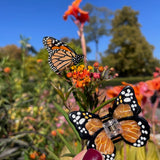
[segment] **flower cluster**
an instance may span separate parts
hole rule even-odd
[[[103,66],[99,66],[99,63],[97,62],[95,62],[93,66],[94,67],[90,66],[85,67],[84,65],[74,66],[71,67],[71,72],[68,72],[67,75],[68,78],[72,78],[72,80],[73,84],[77,87],[75,88],[85,88],[83,87],[87,86],[93,82],[96,82],[106,79],[106,78],[109,79],[108,76],[112,71],[111,69],[108,69],[108,66],[104,67]]]
[[[60,134],[64,134],[64,130],[61,128],[57,128],[59,129],[53,130],[51,131],[51,135],[54,136],[58,135],[57,134],[58,131]]]
[[[34,159],[32,160],[37,159],[42,160],[46,160],[46,156],[43,152],[41,155],[37,152],[35,151],[30,154],[30,159]]]

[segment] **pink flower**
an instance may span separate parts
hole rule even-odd
[[[153,72],[153,77],[155,78],[159,76],[160,74],[157,72]]]
[[[93,73],[93,77],[96,79],[100,79],[100,73]]]
[[[154,91],[149,89],[148,84],[144,82],[139,82],[140,92],[143,96],[150,97],[154,94]]]
[[[59,116],[58,119],[58,123],[56,123],[56,126],[57,128],[62,126],[64,123],[67,124],[68,124],[64,116]]]

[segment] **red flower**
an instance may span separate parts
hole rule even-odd
[[[79,7],[81,0],[75,0],[72,4],[72,5],[68,7],[68,10],[64,13],[63,18],[65,20],[67,20],[68,16],[70,15],[74,16],[76,20],[77,20],[82,24],[83,24],[87,21],[89,21],[89,16],[88,12],[81,10]]]
[[[99,67],[99,63],[97,62],[96,62],[92,65],[96,68],[98,68]]]

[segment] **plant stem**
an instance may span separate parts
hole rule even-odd
[[[92,111],[92,113],[95,113],[106,105],[110,103],[116,99],[116,97],[112,98],[104,102]]]
[[[86,59],[86,44],[84,35],[83,30],[83,25],[77,25],[79,29],[79,32],[78,32],[81,42],[82,50],[84,57],[84,64],[86,65],[87,64]]]

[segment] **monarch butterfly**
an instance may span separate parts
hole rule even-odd
[[[99,151],[103,155],[105,160],[113,160],[115,157],[116,153],[116,149],[114,145],[114,143],[119,142],[117,141],[123,140],[127,143],[133,146],[138,147],[144,146],[149,138],[150,132],[150,126],[149,126],[147,121],[143,118],[138,116],[138,115],[141,111],[141,109],[137,102],[133,88],[130,86],[125,86],[127,87],[123,88],[114,102],[112,108],[109,108],[109,113],[102,117],[101,117],[97,114],[93,114],[89,112],[74,111],[69,114],[69,118],[70,120],[74,125],[79,134],[82,139],[86,139],[88,140],[87,144],[87,148],[93,148]]]
[[[83,57],[83,55],[79,55],[71,48],[64,43],[52,37],[44,37],[43,39],[43,43],[49,54],[48,61],[51,68],[54,72],[60,72],[67,68],[67,67],[78,64],[82,59]]]

